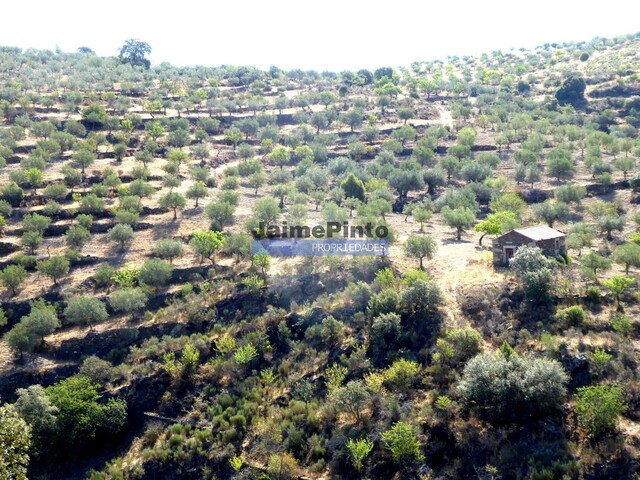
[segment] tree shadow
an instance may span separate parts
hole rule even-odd
[[[470,240],[466,240],[464,239],[458,240],[454,238],[448,238],[450,239],[445,239],[441,241],[441,243],[446,245],[453,244],[467,244],[474,243]]]
[[[204,210],[202,205],[197,206],[199,207],[194,207],[182,210],[182,217],[187,218],[192,218],[197,216],[198,215],[202,214],[203,210]]]
[[[167,238],[174,235],[179,229],[180,225],[180,220],[175,220],[177,221],[165,222],[157,225],[154,229],[152,234],[152,238],[154,241],[162,239]]]

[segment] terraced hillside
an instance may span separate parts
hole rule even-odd
[[[0,443],[27,453],[30,460],[0,457],[0,466],[18,478],[28,463],[28,478],[215,478],[219,479],[356,478],[636,478],[640,445],[638,304],[640,155],[640,37],[631,36],[415,63],[406,68],[332,72],[260,70],[248,67],[150,67],[79,53],[0,48],[0,335]],[[252,235],[259,223],[282,224],[314,226],[333,221],[387,226],[390,253],[382,257],[273,257],[252,251]],[[546,224],[567,234],[568,254],[549,259],[530,247],[518,251],[510,269],[493,269],[491,239],[521,225]],[[9,422],[22,432],[20,444],[7,434]]]

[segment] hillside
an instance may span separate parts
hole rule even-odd
[[[0,453],[0,478],[131,479],[155,478],[250,479],[409,478],[550,479],[636,478],[640,473],[639,355],[640,189],[640,35],[615,38],[413,63],[408,68],[336,73],[225,66],[180,68],[165,64],[150,66],[141,58],[98,57],[87,48],[76,54],[0,47],[0,400],[0,444],[29,458]],[[257,224],[284,223],[317,227],[332,222],[387,227],[388,256],[271,256],[251,250]],[[492,265],[492,239],[515,228],[545,224],[566,234],[567,252],[550,258],[533,248],[519,248],[509,268]]]

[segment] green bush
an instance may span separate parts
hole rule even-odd
[[[235,351],[233,355],[236,362],[241,365],[245,365],[252,361],[256,356],[257,358],[258,353],[257,349],[250,343],[240,347]]]
[[[70,299],[65,308],[64,314],[68,322],[76,324],[93,326],[96,323],[104,321],[108,318],[108,316],[105,305],[103,302],[96,298],[87,296],[88,297],[77,297]]]
[[[587,287],[585,295],[587,300],[592,303],[600,303],[602,300],[602,294],[600,288],[592,285],[592,286]]]
[[[170,263],[157,258],[153,258],[145,261],[139,273],[139,280],[144,283],[152,286],[157,287],[167,284],[171,279],[173,272],[173,268]]]
[[[405,465],[417,460],[422,460],[424,456],[421,451],[421,445],[416,436],[411,425],[404,422],[397,422],[388,430],[381,433],[381,438],[386,449],[390,451],[394,462],[401,465]]]
[[[86,377],[71,377],[45,389],[52,403],[59,411],[56,422],[56,439],[59,445],[76,448],[86,448],[93,441],[104,436],[112,435],[120,431],[127,422],[126,404],[124,400],[111,399],[103,404],[99,402],[98,386]]]
[[[623,392],[621,387],[617,386],[598,385],[592,386],[582,387],[578,389],[576,397],[575,410],[577,418],[578,424],[589,433],[592,437],[599,437],[612,432],[616,429],[620,416],[626,408],[623,399]]]
[[[369,438],[356,439],[358,440],[349,439],[346,445],[353,463],[354,468],[360,472],[363,468],[363,462],[365,458],[369,455],[372,450],[374,446],[373,442]]]
[[[496,424],[521,423],[531,420],[537,421],[559,411],[566,395],[566,385],[568,378],[562,367],[558,362],[544,358],[509,356],[480,354],[469,361],[465,367],[459,386],[463,406],[474,411],[480,418]]]
[[[438,355],[437,360],[449,364],[455,368],[466,362],[483,351],[482,338],[479,332],[471,328],[464,328],[460,329],[451,329],[446,332],[443,338],[437,340],[438,352],[435,354]]]
[[[31,428],[21,417],[12,405],[2,405],[0,408],[0,473],[3,479],[27,480],[27,467],[29,463],[29,451],[31,444]]]
[[[416,362],[404,359],[397,360],[384,371],[385,380],[394,388],[402,390],[407,390],[415,380],[420,371],[420,365]]]
[[[9,203],[13,207],[19,207],[24,197],[24,191],[14,182],[13,182],[2,188],[1,192],[4,200]]]
[[[373,318],[386,314],[399,312],[401,299],[400,300],[400,295],[395,289],[387,289],[376,294],[370,299],[367,310],[368,315]]]
[[[586,314],[582,307],[576,305],[559,310],[556,313],[556,318],[560,323],[563,328],[575,327],[580,325],[584,322],[586,318]]]

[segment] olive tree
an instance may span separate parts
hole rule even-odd
[[[72,159],[74,164],[81,169],[81,174],[84,179],[86,168],[93,164],[96,159],[95,153],[85,149],[79,149],[73,154]]]
[[[80,248],[88,241],[91,236],[90,231],[86,228],[82,226],[78,225],[72,225],[65,234],[65,240],[68,246],[72,248]]]
[[[124,252],[125,245],[133,240],[135,236],[133,229],[130,225],[122,224],[118,224],[113,227],[107,232],[107,236],[110,241],[120,244],[120,250]]]
[[[17,291],[21,284],[25,281],[28,276],[26,269],[21,265],[17,265],[9,265],[3,269],[0,273],[0,282],[6,287],[10,289],[13,296],[17,295]]]
[[[147,302],[147,298],[143,291],[139,288],[124,288],[114,291],[109,297],[109,302],[114,311],[125,313],[133,313],[144,308]]]
[[[18,397],[14,405],[19,414],[30,426],[32,430],[33,444],[35,452],[42,453],[47,448],[47,444],[50,439],[55,427],[57,416],[59,412],[58,408],[53,405],[45,390],[41,385],[38,384],[23,388],[16,389],[16,393]]]
[[[625,275],[628,275],[630,267],[636,268],[640,267],[640,245],[634,242],[630,242],[619,246],[613,251],[613,260],[617,263],[623,265],[625,269]]]
[[[53,279],[54,285],[58,285],[58,280],[68,274],[70,269],[70,262],[65,256],[53,256],[48,259],[37,262],[37,268],[39,272]]]
[[[222,247],[224,238],[221,232],[207,231],[202,231],[198,232],[194,232],[192,237],[188,245],[193,249],[194,253],[199,257],[201,262],[205,259],[209,259],[213,264],[215,260],[215,253]]]
[[[362,414],[370,402],[371,396],[366,386],[362,380],[352,380],[344,386],[334,389],[329,396],[328,401],[339,411],[344,411],[352,414],[355,418],[357,423],[361,423],[363,419]]]
[[[185,197],[181,194],[177,192],[169,192],[160,198],[159,203],[162,208],[173,209],[173,220],[177,220],[177,209],[183,210],[186,205]]]
[[[584,274],[597,282],[598,282],[598,271],[608,270],[611,268],[612,262],[610,259],[600,255],[596,252],[590,251],[582,257],[581,264],[581,268]]]
[[[68,322],[81,325],[89,325],[91,330],[94,324],[104,321],[109,317],[104,303],[95,297],[75,297],[70,299],[64,310],[64,315]]]
[[[554,223],[558,221],[564,222],[569,218],[570,210],[569,206],[565,203],[561,202],[552,202],[546,199],[546,201],[534,207],[533,212],[536,219],[546,222],[549,227],[553,227]]]
[[[44,337],[54,332],[60,325],[60,323],[55,309],[52,305],[45,303],[42,299],[31,302],[31,310],[29,314],[21,318],[20,324],[24,326],[32,344],[39,339],[42,344],[44,341]]]
[[[191,199],[195,199],[195,207],[197,208],[199,203],[199,199],[204,198],[208,195],[208,190],[204,182],[198,181],[190,186],[186,193],[187,198]]]
[[[182,242],[178,240],[170,239],[160,239],[154,246],[153,250],[153,254],[163,259],[168,259],[171,264],[174,258],[181,257],[184,253],[184,247]]]
[[[437,248],[437,242],[432,237],[423,235],[411,234],[404,243],[403,248],[405,254],[410,257],[419,259],[420,265],[420,269],[423,269],[423,262],[424,258],[430,259],[435,255]]]
[[[467,207],[451,208],[448,206],[444,206],[441,210],[442,216],[446,224],[456,230],[456,237],[459,242],[461,240],[461,236],[464,231],[472,226],[475,219],[475,212],[471,209]]]

